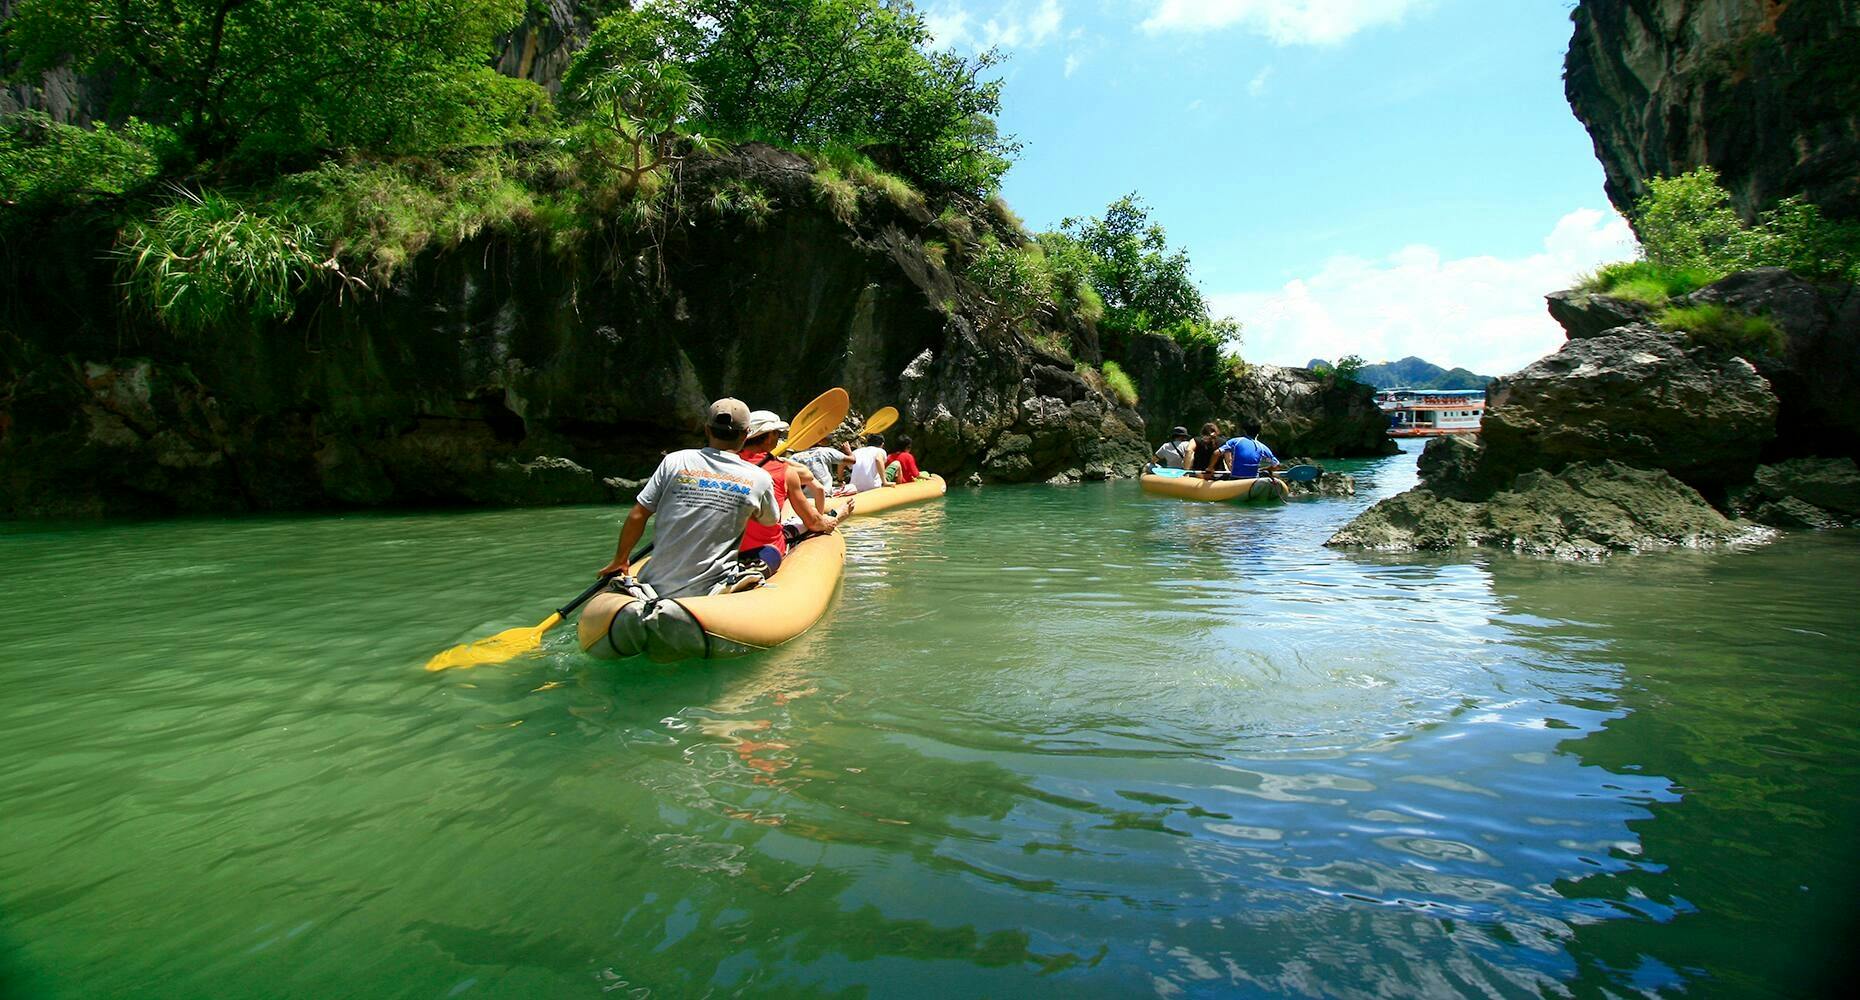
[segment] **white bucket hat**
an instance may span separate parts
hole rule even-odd
[[[790,426],[772,411],[762,410],[750,412],[748,419],[747,437],[754,438],[772,431],[779,432],[786,432]]]

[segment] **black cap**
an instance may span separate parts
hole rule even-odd
[[[1171,438],[1186,438],[1190,436],[1189,432],[1185,426],[1175,426],[1171,432]]]

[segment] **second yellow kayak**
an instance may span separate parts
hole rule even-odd
[[[874,514],[908,504],[943,496],[947,488],[947,481],[942,477],[932,474],[923,474],[909,484],[889,486],[860,492],[852,495],[857,500],[852,517]],[[832,507],[837,510],[847,498],[836,497],[832,499]]]
[[[1283,481],[1269,477],[1248,479],[1204,480],[1194,476],[1168,477],[1145,473],[1139,478],[1143,492],[1155,495],[1200,502],[1265,502],[1285,499],[1290,490]]]

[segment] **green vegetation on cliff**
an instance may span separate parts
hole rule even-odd
[[[1147,207],[1134,192],[1110,204],[1102,217],[1075,217],[1064,220],[1059,231],[1041,234],[1039,240],[1056,275],[1083,298],[1089,289],[1091,310],[1100,313],[1099,324],[1113,335],[1164,334],[1186,347],[1204,345],[1218,350],[1237,350],[1241,330],[1234,321],[1213,318],[1206,298],[1194,282],[1187,250],[1169,245],[1165,228],[1150,220]]]
[[[341,0],[313,5],[264,0],[20,0],[0,30],[0,64],[25,83],[54,66],[72,65],[107,96],[108,121],[85,129],[29,112],[0,119],[0,239],[19,238],[78,205],[93,204],[118,231],[126,298],[178,332],[198,333],[216,324],[289,317],[294,296],[312,283],[334,282],[344,291],[383,287],[414,255],[459,244],[487,230],[533,234],[566,255],[600,244],[603,231],[661,232],[670,218],[735,217],[757,226],[774,209],[766,192],[738,179],[688,205],[678,182],[682,162],[719,153],[723,144],[759,140],[802,151],[815,163],[817,199],[844,222],[855,222],[867,192],[906,211],[993,191],[1017,146],[995,128],[1001,81],[984,79],[998,56],[931,52],[924,20],[912,7],[875,0],[668,0],[638,9],[608,2],[580,5],[597,23],[553,99],[533,82],[500,76],[487,63],[493,40],[515,26],[526,10],[523,0]]]
[[[1648,181],[1649,192],[1639,200],[1630,218],[1641,243],[1642,259],[1605,266],[1584,281],[1581,288],[1658,306],[1738,271],[1759,267],[1782,267],[1811,280],[1860,281],[1860,224],[1825,219],[1818,208],[1799,197],[1786,198],[1761,214],[1756,224],[1746,224],[1736,212],[1715,171],[1707,166],[1675,177]]]

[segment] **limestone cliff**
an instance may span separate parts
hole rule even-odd
[[[1062,328],[1030,334],[998,321],[976,290],[923,245],[929,238],[958,243],[922,205],[901,207],[867,190],[851,223],[820,205],[807,160],[755,144],[731,155],[691,165],[684,183],[685,212],[656,232],[607,232],[567,257],[535,235],[484,237],[419,257],[384,295],[309,292],[290,323],[182,339],[121,308],[107,259],[110,228],[73,216],[0,275],[0,516],[274,509],[363,504],[514,503],[603,499],[607,480],[643,477],[664,450],[693,444],[705,400],[727,393],[790,414],[829,385],[846,385],[860,409],[899,405],[925,468],[1013,481],[1132,473],[1148,452],[1139,415],[1107,398],[1050,345],[1081,342]],[[734,182],[766,191],[773,209],[759,220],[709,210],[708,190]]]
[[[1566,93],[1578,118],[1587,126],[1607,175],[1607,190],[1616,207],[1626,211],[1645,190],[1646,180],[1708,165],[1717,169],[1740,212],[1749,218],[1779,198],[1801,193],[1832,217],[1860,218],[1860,51],[1860,0],[1582,0],[1573,12],[1574,32],[1565,67]]]

